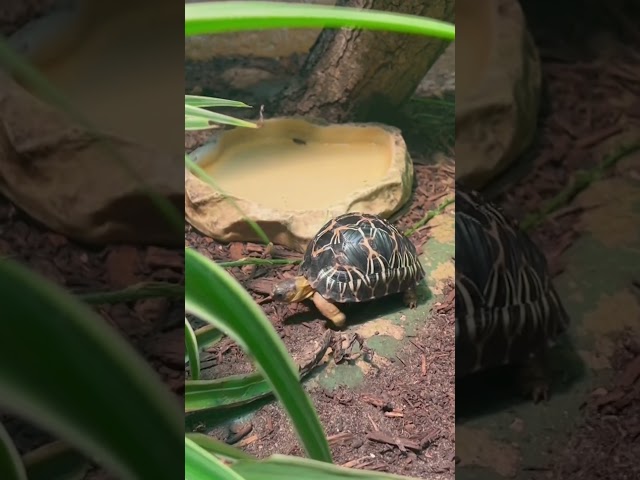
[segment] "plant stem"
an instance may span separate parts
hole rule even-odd
[[[435,209],[427,212],[423,218],[419,221],[412,227],[406,230],[404,233],[405,236],[409,236],[411,235],[424,226],[431,220],[438,215],[443,213],[447,206],[455,202],[455,200],[452,198],[446,200]]]
[[[532,230],[545,221],[551,214],[570,203],[578,194],[586,189],[592,184],[601,178],[624,157],[630,154],[640,150],[640,143],[637,143],[621,147],[620,149],[606,157],[600,166],[590,171],[584,171],[580,172],[569,186],[564,189],[549,202],[543,209],[536,213],[528,215],[521,223],[521,228],[526,231]]]
[[[146,298],[157,297],[166,297],[174,299],[183,298],[185,289],[184,285],[179,285],[162,282],[141,282],[120,290],[107,292],[97,292],[82,294],[78,294],[79,299],[86,303],[94,305],[103,304],[114,304],[133,301]]]
[[[297,264],[302,261],[298,259],[271,259],[249,258],[245,258],[236,261],[222,262],[217,262],[221,267],[226,268],[236,267],[240,266],[249,265],[290,265]]]

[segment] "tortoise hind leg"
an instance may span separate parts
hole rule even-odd
[[[346,316],[340,311],[336,305],[323,297],[316,291],[312,298],[312,299],[316,307],[320,312],[323,315],[327,318],[338,328],[342,328],[344,325],[346,320]]]
[[[546,403],[549,397],[550,383],[546,366],[545,361],[544,353],[540,351],[536,351],[533,355],[520,366],[517,380],[522,394],[526,397],[532,399],[535,405],[542,401]]]
[[[416,287],[412,286],[405,291],[403,295],[403,301],[406,306],[412,309],[417,307],[418,300]]]

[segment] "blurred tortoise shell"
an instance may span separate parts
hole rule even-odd
[[[482,198],[478,193],[465,190],[463,186],[456,184],[455,246],[456,250],[455,310],[456,318],[456,376],[460,377],[481,370],[526,360],[540,349],[552,345],[557,337],[567,329],[569,318],[552,283],[545,257],[523,230],[499,208]]]

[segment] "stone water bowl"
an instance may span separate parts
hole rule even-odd
[[[382,124],[327,124],[319,121],[289,117],[266,120],[259,129],[237,128],[217,133],[211,140],[191,153],[191,157],[212,178],[219,190],[186,171],[185,215],[189,223],[202,233],[222,242],[241,241],[260,241],[258,237],[243,219],[243,214],[257,222],[272,242],[302,252],[323,224],[334,216],[353,211],[372,213],[387,218],[405,204],[411,195],[413,179],[413,165],[399,130]]]
[[[27,24],[8,39],[14,50],[23,55],[65,96],[70,104],[102,135],[100,139],[16,78],[0,71],[0,115],[4,120],[0,128],[0,187],[3,193],[31,216],[55,231],[81,241],[101,244],[114,242],[180,245],[181,234],[146,196],[138,180],[112,156],[114,151],[145,184],[148,189],[168,199],[178,211],[182,211],[184,186],[181,171],[183,132],[172,118],[182,118],[182,102],[158,102],[183,82],[184,71],[167,68],[167,63],[183,56],[183,47],[165,32],[175,24],[175,10],[164,4],[140,2],[135,7],[125,6],[124,0],[95,0],[91,2],[73,2]],[[111,153],[104,147],[105,139],[110,143]],[[145,35],[140,37],[141,24]]]
[[[456,46],[456,178],[475,188],[480,188],[496,177],[512,164],[530,144],[534,136],[538,112],[541,81],[539,57],[534,43],[528,31],[523,14],[517,0],[459,0],[456,5],[456,22],[458,33]]]

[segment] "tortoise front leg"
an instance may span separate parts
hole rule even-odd
[[[404,304],[408,307],[412,309],[417,307],[418,300],[416,287],[414,286],[408,289],[404,292],[403,299]]]
[[[312,298],[312,299],[317,309],[327,318],[338,328],[342,328],[344,325],[346,320],[346,316],[339,310],[337,306],[323,297],[316,291]]]

